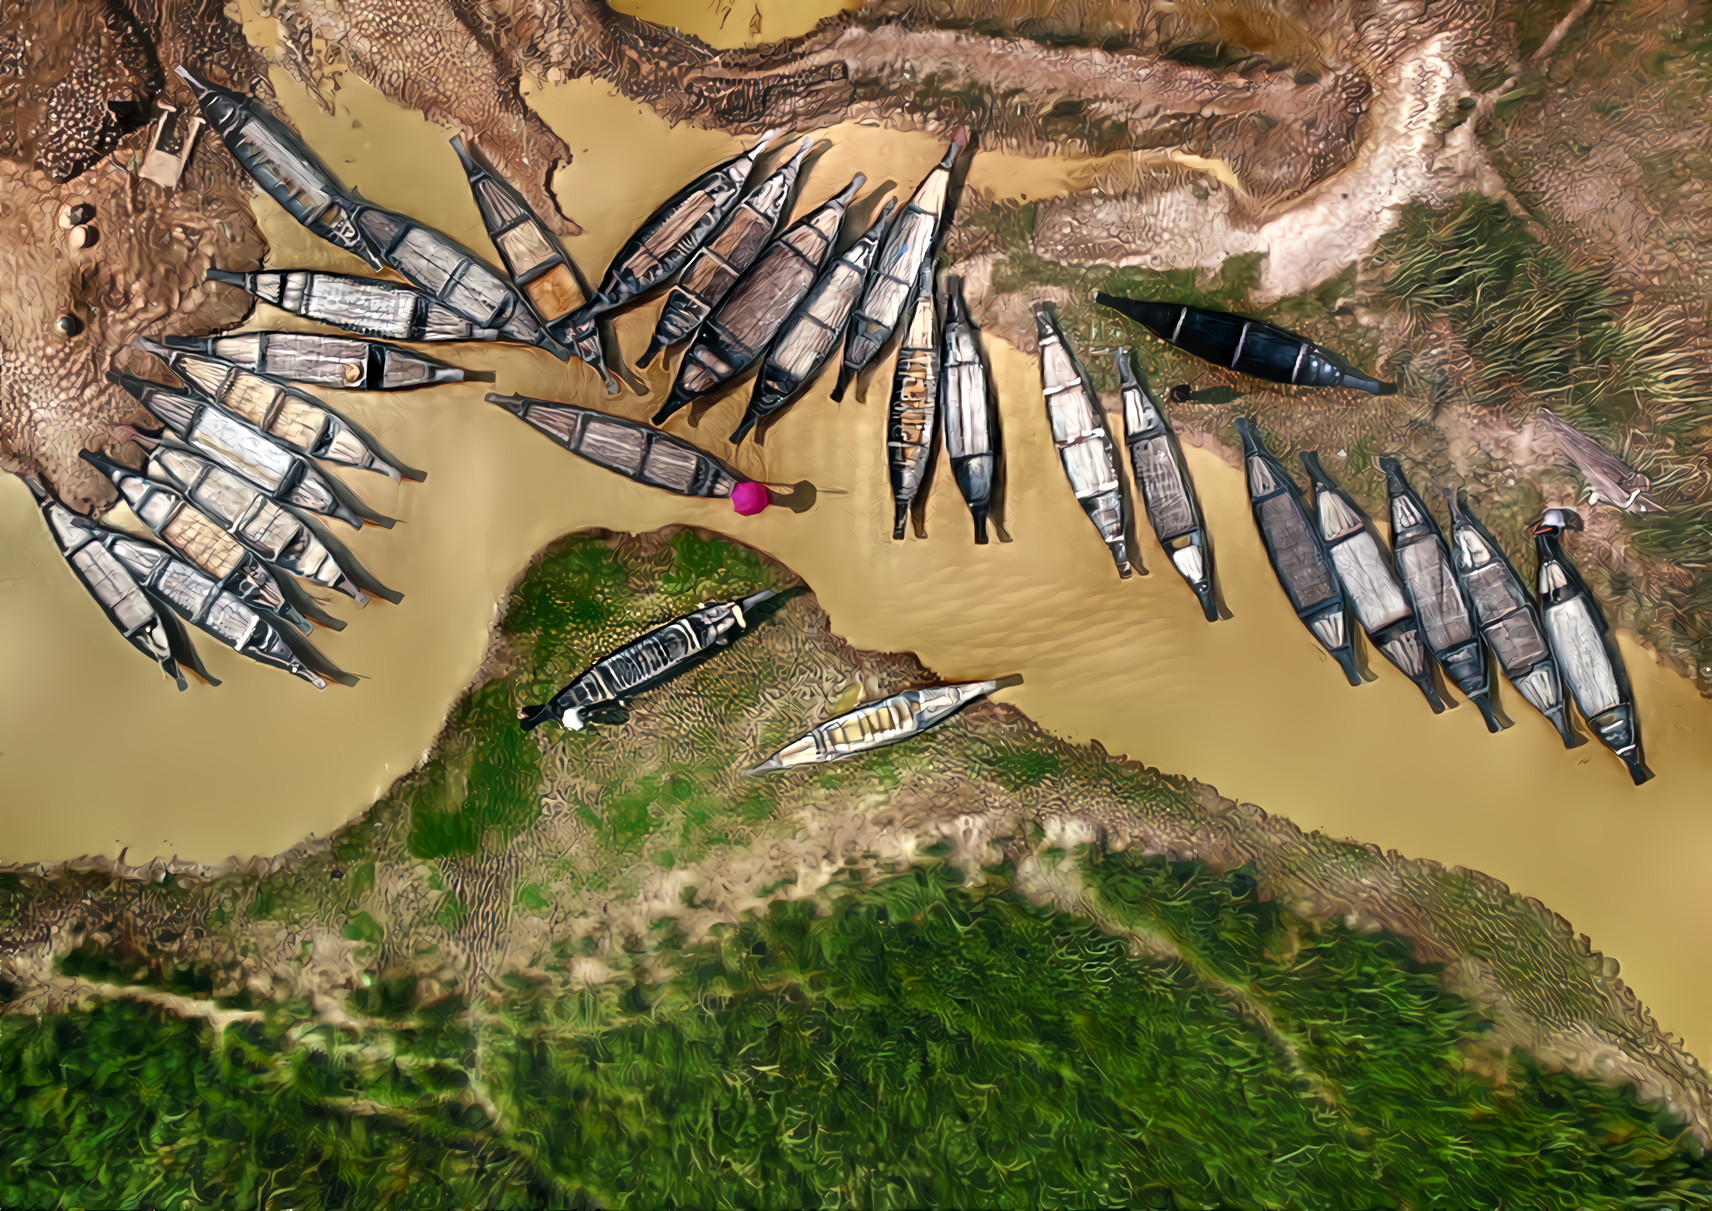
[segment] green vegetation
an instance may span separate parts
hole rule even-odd
[[[1639,1200],[1712,1197],[1712,1169],[1671,1126],[1621,1092],[1546,1072],[1521,1056],[1494,1060],[1501,1079],[1465,1062],[1485,1024],[1394,939],[1305,923],[1259,895],[1253,875],[1121,854],[1080,861],[1098,903],[1139,937],[1168,939],[1173,954],[1145,953],[1086,919],[1030,904],[1007,866],[968,886],[958,870],[933,864],[869,884],[846,877],[815,902],[783,902],[698,946],[664,938],[654,954],[672,973],[655,983],[641,963],[600,987],[567,993],[546,980],[516,980],[477,1027],[457,997],[421,997],[411,981],[374,981],[351,998],[368,1020],[359,1039],[312,1021],[304,1004],[276,1005],[220,1030],[121,1002],[62,1018],[0,1020],[0,1201],[9,1206],[290,1206],[852,1205],[1423,1206],[1622,1207]]]

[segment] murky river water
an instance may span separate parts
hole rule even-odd
[[[774,554],[813,584],[837,631],[858,647],[911,650],[948,679],[1021,673],[1025,684],[1001,694],[1054,732],[1202,779],[1304,826],[1491,873],[1564,915],[1610,956],[1667,1027],[1703,1048],[1712,1038],[1712,941],[1702,926],[1712,906],[1704,859],[1712,845],[1712,703],[1626,642],[1655,782],[1636,791],[1618,762],[1597,745],[1566,753],[1547,724],[1504,688],[1515,728],[1493,738],[1466,704],[1435,719],[1410,684],[1376,658],[1377,681],[1351,689],[1291,614],[1255,536],[1240,472],[1210,452],[1190,449],[1233,619],[1209,626],[1149,536],[1138,552],[1152,574],[1123,582],[1068,490],[1051,446],[1034,361],[991,341],[1009,463],[1004,543],[974,547],[969,517],[941,459],[923,539],[894,544],[882,441],[886,372],[863,403],[829,401],[830,375],[737,464],[759,479],[813,480],[824,490],[813,512],[738,519],[724,502],[692,502],[644,489],[580,461],[482,399],[487,384],[338,399],[403,459],[430,472],[426,484],[399,486],[360,471],[346,477],[367,501],[404,524],[350,538],[352,549],[406,601],[339,611],[352,625],[317,640],[337,663],[368,678],[355,690],[315,689],[200,642],[223,687],[179,693],[113,633],[65,569],[21,485],[0,482],[0,804],[0,857],[47,861],[128,847],[132,861],[156,853],[205,860],[275,851],[338,827],[417,761],[482,656],[497,598],[535,550],[566,531],[592,526],[638,531],[680,521],[716,527]],[[535,88],[528,99],[568,140],[576,157],[556,183],[567,209],[588,231],[570,249],[594,276],[647,208],[697,171],[734,153],[732,139],[686,126],[672,128],[598,81]],[[486,242],[445,130],[388,103],[350,74],[330,116],[281,71],[274,82],[293,120],[335,169],[372,199],[409,210],[477,249]],[[497,388],[649,415],[672,370],[656,363],[647,379],[656,398],[605,397],[592,373],[531,350],[446,347],[435,352],[498,374]],[[823,132],[835,145],[810,174],[799,206],[815,205],[859,170],[908,190],[943,152],[933,139],[851,126]],[[970,185],[1006,197],[1054,192],[1073,166],[980,153]],[[264,201],[258,202],[276,265],[359,269]],[[722,453],[746,394],[717,404],[693,436]],[[619,342],[633,360],[651,330],[657,302],[620,317]],[[704,35],[718,30],[719,9],[686,2],[669,18]],[[782,36],[801,13],[776,4],[762,13],[766,36]]]

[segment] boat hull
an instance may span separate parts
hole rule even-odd
[[[205,355],[271,378],[329,389],[389,392],[462,381],[467,377],[462,369],[383,341],[318,333],[257,331],[199,338],[163,336],[160,343],[169,349]]]
[[[940,392],[940,337],[934,287],[934,263],[924,261],[897,358],[889,404],[887,428],[887,455],[890,487],[894,503],[894,539],[904,539],[910,513],[930,473]]]
[[[1115,351],[1125,422],[1125,439],[1136,487],[1149,523],[1176,571],[1194,592],[1207,621],[1219,621],[1210,538],[1188,468],[1166,414],[1136,374],[1129,349]]]
[[[912,690],[860,707],[822,723],[746,773],[753,774],[840,761],[902,742],[937,726],[977,699],[998,689],[998,682],[990,680]]]
[[[497,329],[477,326],[455,313],[428,294],[413,287],[385,280],[307,270],[238,272],[209,269],[207,279],[243,289],[261,301],[289,313],[371,337],[411,342],[498,341],[504,337]]]
[[[1115,453],[1098,398],[1060,328],[1044,304],[1035,304],[1042,388],[1054,442],[1074,496],[1111,552],[1121,578],[1133,574],[1126,548],[1122,499]]]
[[[944,446],[953,477],[973,516],[976,544],[986,544],[988,522],[998,489],[998,431],[991,387],[962,292],[961,278],[953,276],[946,281],[947,304],[946,319],[942,332],[941,385],[943,392],[940,411]]]

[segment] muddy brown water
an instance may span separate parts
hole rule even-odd
[[[1023,685],[1000,693],[1053,732],[1200,779],[1307,827],[1491,874],[1558,911],[1611,957],[1664,1025],[1700,1047],[1712,1040],[1712,888],[1703,873],[1712,838],[1712,703],[1625,640],[1656,781],[1637,791],[1615,759],[1595,744],[1567,753],[1545,722],[1504,689],[1516,727],[1494,738],[1467,704],[1435,718],[1410,683],[1375,657],[1376,681],[1351,689],[1288,610],[1251,524],[1242,474],[1214,451],[1188,451],[1213,533],[1230,619],[1210,626],[1149,536],[1138,552],[1151,574],[1124,582],[1068,489],[1052,449],[1033,359],[991,341],[1009,469],[1004,542],[976,548],[967,511],[941,458],[927,509],[927,538],[893,543],[883,440],[887,368],[862,401],[829,401],[830,374],[736,464],[759,479],[816,482],[823,491],[813,511],[737,518],[725,502],[687,501],[634,485],[571,456],[481,398],[494,388],[649,416],[677,363],[653,366],[649,397],[606,398],[593,374],[533,350],[441,346],[435,353],[497,374],[499,382],[337,400],[429,480],[403,487],[362,471],[345,478],[370,503],[403,524],[349,538],[368,568],[407,595],[402,605],[333,603],[350,628],[318,637],[328,656],[367,680],[322,692],[203,641],[198,645],[224,685],[179,693],[117,636],[65,568],[21,484],[0,482],[0,859],[47,862],[98,851],[204,860],[273,852],[339,827],[418,761],[481,659],[499,596],[534,552],[562,533],[590,526],[641,531],[677,521],[716,528],[775,555],[811,583],[841,636],[861,648],[911,650],[950,680],[1020,672]],[[570,250],[593,276],[652,203],[738,146],[724,135],[666,123],[596,80],[530,88],[529,99],[568,140],[576,157],[555,182],[568,212],[587,228]],[[477,249],[487,245],[445,130],[386,101],[349,74],[330,115],[279,70],[273,81],[292,118],[337,171],[375,200],[407,209]],[[798,209],[818,204],[859,169],[906,192],[943,152],[934,139],[854,126],[824,132],[835,144],[809,176]],[[1078,166],[981,153],[970,184],[1003,197],[1059,191]],[[359,269],[264,200],[257,203],[276,265]],[[747,398],[741,392],[716,405],[689,434],[720,452]],[[628,358],[642,350],[659,302],[623,314],[616,330]],[[286,327],[290,318],[263,309],[262,324]]]

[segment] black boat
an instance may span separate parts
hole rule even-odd
[[[723,227],[693,255],[668,295],[648,347],[635,364],[645,368],[659,352],[690,337],[767,246],[793,190],[803,160],[814,143],[812,137],[805,137],[797,152],[755,190],[744,196]]]
[[[678,272],[723,223],[737,205],[757,159],[779,132],[771,130],[746,152],[701,176],[656,208],[626,242],[611,262],[594,297],[571,316],[571,323],[580,327],[650,291]]]
[[[1114,352],[1119,381],[1131,467],[1144,510],[1164,552],[1198,598],[1207,621],[1219,620],[1213,577],[1213,559],[1208,530],[1184,457],[1164,410],[1134,370],[1132,352],[1125,347]]]
[[[377,340],[320,333],[273,331],[254,331],[204,337],[162,336],[159,343],[173,350],[191,352],[215,358],[271,378],[329,389],[365,391],[394,391],[461,381],[491,381],[492,373],[470,372],[402,347]]]
[[[369,336],[411,342],[498,341],[504,338],[500,330],[476,326],[429,295],[410,286],[388,280],[308,270],[234,272],[209,268],[206,279],[240,288],[262,301],[292,314]]]
[[[887,426],[887,449],[890,485],[894,504],[894,539],[904,539],[909,514],[930,472],[940,393],[940,338],[934,284],[935,262],[930,259],[923,262],[917,289],[905,318],[905,326],[894,371]]]
[[[1451,543],[1457,576],[1468,594],[1482,638],[1512,685],[1555,726],[1567,748],[1586,743],[1573,729],[1564,698],[1560,675],[1533,600],[1494,537],[1461,507],[1455,491],[1445,490],[1451,518]]]
[[[1314,452],[1302,452],[1301,459],[1316,489],[1315,513],[1321,535],[1353,611],[1375,646],[1420,689],[1436,714],[1446,709],[1434,686],[1430,656],[1404,589],[1393,570],[1392,561],[1362,508],[1328,476]]]
[[[707,602],[693,612],[649,632],[596,662],[545,704],[524,706],[518,715],[525,731],[555,718],[568,728],[581,729],[592,715],[622,709],[632,697],[683,674],[726,645],[750,625],[746,614],[779,594],[766,589],[739,601]]]
[[[1645,765],[1634,697],[1624,662],[1599,603],[1562,548],[1561,536],[1565,529],[1581,529],[1582,519],[1573,509],[1548,509],[1533,529],[1539,563],[1539,589],[1542,618],[1549,644],[1582,716],[1597,737],[1624,762],[1636,786],[1655,776]]]
[[[944,218],[952,170],[969,137],[968,128],[959,127],[942,161],[923,179],[891,231],[874,264],[874,268],[852,320],[841,369],[832,394],[834,401],[841,400],[850,382],[876,358],[893,335],[916,286],[921,264],[932,259]]]
[[[858,173],[841,193],[787,228],[761,255],[702,326],[684,358],[668,399],[651,419],[657,426],[690,402],[740,376],[760,359],[802,298],[809,293],[836,240],[848,207],[866,177]]]
[[[1300,386],[1349,387],[1380,395],[1394,394],[1396,387],[1360,373],[1327,350],[1288,330],[1235,314],[1158,301],[1128,299],[1097,292],[1095,301],[1146,327],[1163,340],[1206,361],[1266,380]]]
[[[1127,553],[1120,477],[1113,443],[1105,425],[1103,409],[1081,365],[1045,303],[1033,304],[1036,321],[1042,388],[1053,440],[1074,495],[1109,549],[1122,579],[1133,573]]]
[[[741,442],[755,425],[779,415],[820,371],[846,333],[852,311],[862,291],[880,241],[895,208],[895,200],[888,200],[867,231],[840,257],[825,269],[783,324],[763,360],[747,410],[730,439],[734,444]]]
[[[1351,686],[1362,682],[1356,661],[1349,607],[1330,555],[1295,481],[1262,444],[1247,418],[1235,422],[1243,443],[1252,511],[1270,561],[1299,618],[1343,670]]]
[[[1498,732],[1505,726],[1494,713],[1490,700],[1490,681],[1486,655],[1476,624],[1474,606],[1457,575],[1450,549],[1421,497],[1409,485],[1396,458],[1380,458],[1380,465],[1387,477],[1395,568],[1429,649],[1442,668],[1481,713],[1490,732]]]
[[[511,279],[553,339],[601,374],[609,395],[618,392],[619,385],[606,366],[598,330],[592,319],[579,326],[570,323],[570,315],[589,300],[580,277],[558,238],[533,211],[521,194],[456,136],[450,142],[460,160],[487,231]]]
[[[988,542],[987,529],[998,477],[997,425],[993,396],[977,340],[977,332],[968,313],[960,276],[946,277],[946,313],[942,332],[941,381],[942,397],[940,411],[946,453],[953,475],[974,519],[976,544]]]

